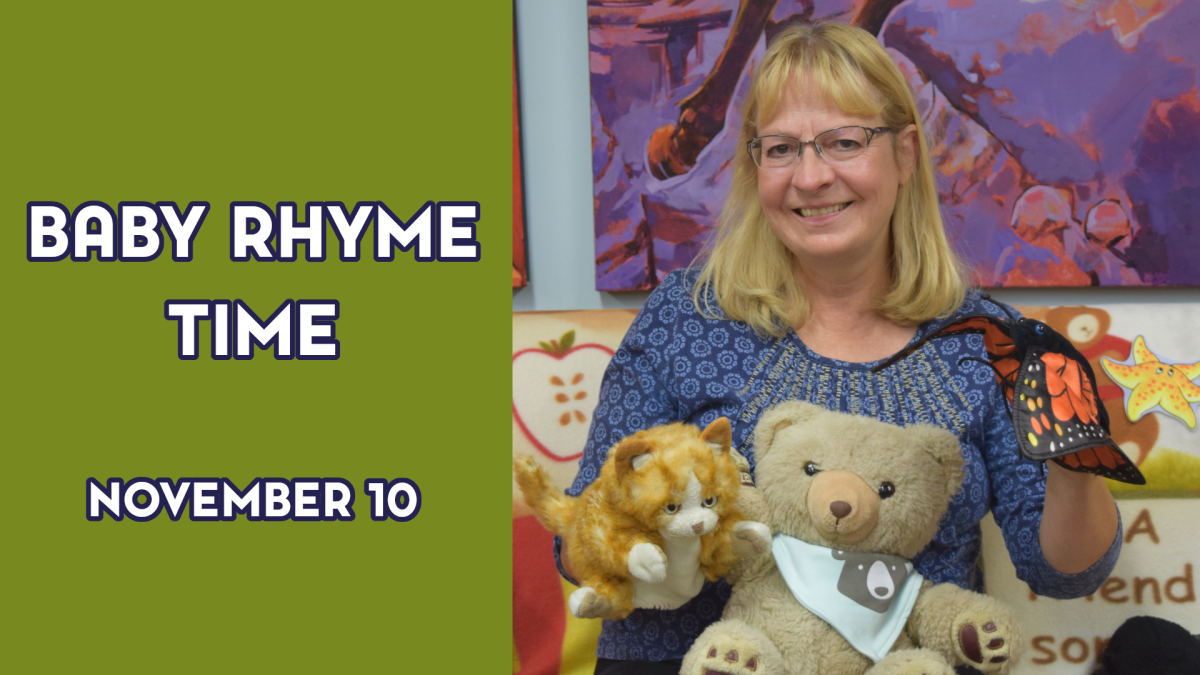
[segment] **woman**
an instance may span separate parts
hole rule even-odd
[[[992,510],[1018,573],[1039,594],[1065,598],[1091,594],[1110,573],[1120,548],[1120,525],[1115,505],[1101,478],[1021,459],[1000,387],[987,366],[961,357],[987,358],[978,335],[935,339],[895,365],[873,374],[871,367],[965,313],[982,311],[1004,316],[1000,307],[968,288],[943,232],[930,159],[913,96],[899,70],[871,35],[853,27],[832,23],[791,27],[775,38],[758,66],[742,117],[741,146],[713,250],[702,269],[673,272],[649,298],[608,368],[573,495],[593,480],[609,446],[635,430],[676,419],[704,425],[721,415],[732,419],[735,446],[749,458],[752,428],[762,412],[783,400],[800,399],[902,425],[923,422],[941,425],[958,435],[967,463],[967,476],[933,543],[912,562],[926,578],[981,591],[979,521]],[[639,610],[624,621],[606,621],[599,643],[597,672],[672,672],[696,636],[721,613],[729,586],[709,583],[697,598],[674,612]]]

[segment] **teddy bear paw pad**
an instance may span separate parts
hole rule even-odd
[[[970,617],[965,613],[956,622],[955,634],[960,657],[978,669],[990,673],[999,672],[1008,665],[1012,641],[1010,633],[1006,627],[986,618]]]
[[[761,675],[764,671],[759,655],[752,650],[730,646],[723,646],[715,643],[710,645],[703,658],[698,661],[693,675]]]

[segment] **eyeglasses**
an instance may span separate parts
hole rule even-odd
[[[812,144],[818,155],[826,160],[834,162],[842,162],[856,158],[864,152],[871,141],[876,135],[891,131],[888,127],[871,128],[858,126],[849,126],[833,129],[823,132],[810,141],[802,141],[793,137],[781,135],[761,136],[750,140],[747,145],[747,150],[758,168],[782,168],[791,165],[801,153],[804,145]]]

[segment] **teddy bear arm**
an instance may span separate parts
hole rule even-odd
[[[765,524],[769,528],[773,527],[770,515],[770,510],[761,491],[756,487],[749,485],[742,485],[738,492],[738,497],[735,503],[738,511],[742,514],[743,518]]]
[[[1010,608],[994,598],[962,589],[952,584],[932,584],[926,581],[909,618],[907,632],[916,644],[944,655],[954,664],[965,664],[987,673],[1006,673],[1019,654],[1022,646],[1015,616]]]
[[[731,568],[726,578],[731,584],[746,583],[754,580],[761,579],[776,571],[776,567],[773,556],[768,553],[760,556],[738,558]]]

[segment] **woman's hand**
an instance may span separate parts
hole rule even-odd
[[[1097,562],[1109,549],[1117,532],[1118,518],[1116,505],[1103,479],[1095,475],[1067,470],[1051,460],[1048,466],[1044,508],[1039,537],[1044,556],[1053,568],[1064,574],[1076,574],[1084,571]]]

